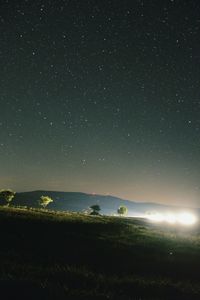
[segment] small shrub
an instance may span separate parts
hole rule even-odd
[[[43,207],[44,208],[46,208],[52,201],[53,203],[53,199],[51,197],[47,196],[41,196],[38,202],[39,202],[39,205]]]
[[[126,206],[120,206],[117,211],[117,212],[119,215],[123,215],[127,214],[128,210]]]
[[[9,189],[5,190],[4,189],[0,191],[0,197],[4,199],[3,200],[7,203],[7,206],[9,206],[15,195],[15,191],[14,193],[13,191]]]

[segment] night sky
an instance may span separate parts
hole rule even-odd
[[[16,191],[25,191],[37,189],[86,192],[90,193],[109,194],[137,201],[146,201],[195,206],[200,206],[200,0],[194,0],[93,0],[58,0],[40,1],[26,0],[18,1],[6,0],[0,2],[0,182],[1,188],[11,188]]]

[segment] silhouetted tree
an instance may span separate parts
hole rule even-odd
[[[7,206],[9,206],[15,195],[15,192],[11,191],[13,190],[8,189],[6,190],[0,190],[0,197],[4,199],[3,200],[7,203]]]
[[[94,215],[99,215],[99,213],[101,209],[99,205],[93,205],[89,207],[91,208],[89,209],[92,209],[92,212],[89,214]]]
[[[119,215],[123,215],[127,214],[128,210],[126,206],[120,206],[117,211],[117,212]]]
[[[38,204],[44,208],[48,207],[46,206],[49,205],[52,201],[53,203],[53,199],[51,197],[47,196],[41,196],[38,202],[40,203]]]

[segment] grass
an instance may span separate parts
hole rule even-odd
[[[12,299],[18,295],[20,299],[131,299],[200,299],[199,275],[200,271],[200,230],[198,226],[186,229],[180,227],[155,225],[141,219],[117,217],[91,216],[76,213],[47,211],[49,210],[0,207],[1,242],[0,253],[0,292],[5,295],[3,299]]]

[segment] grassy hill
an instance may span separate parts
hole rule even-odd
[[[1,238],[0,257],[0,291],[3,299],[57,299],[171,299],[200,299],[199,273],[200,269],[200,226],[184,229],[180,227],[155,225],[140,219],[135,219],[119,217],[89,216],[76,213],[63,213],[41,210],[31,210],[0,207]]]

